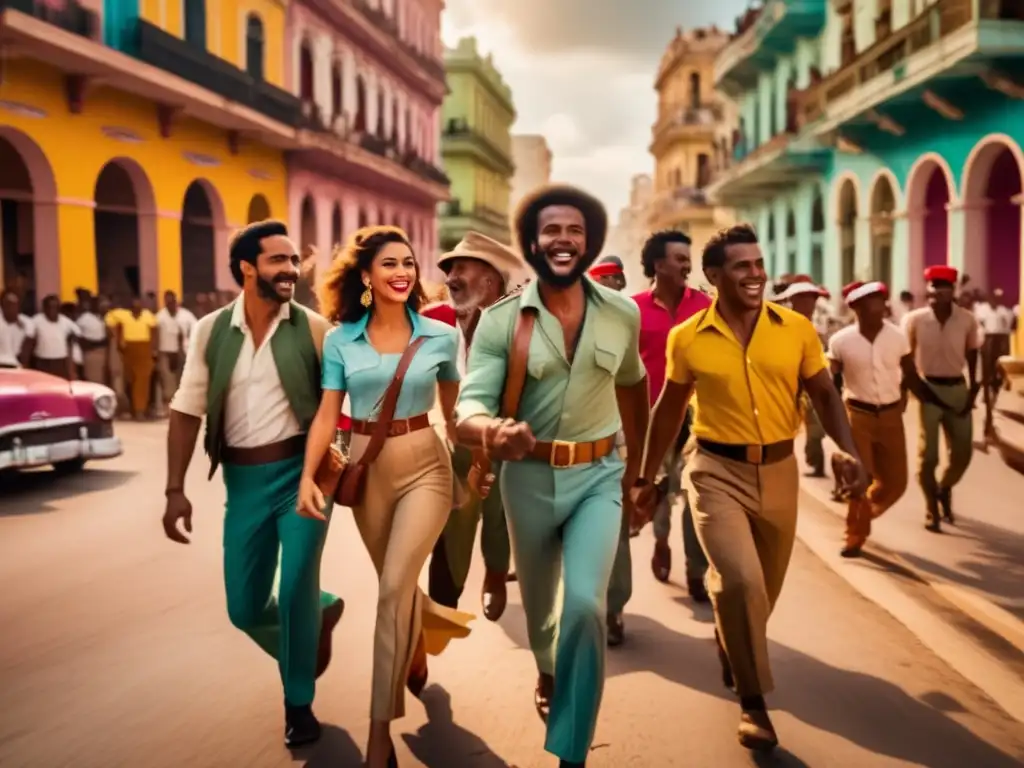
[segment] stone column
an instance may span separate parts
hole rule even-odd
[[[870,216],[858,216],[855,225],[855,262],[854,275],[856,280],[873,280],[873,258],[871,220]]]
[[[329,122],[332,116],[331,75],[333,60],[333,41],[327,34],[319,34],[313,44],[314,82],[314,100],[320,111],[321,117],[325,124]]]
[[[892,213],[891,277],[890,293],[894,295],[908,287],[909,279],[909,269],[910,261],[907,257],[909,250],[909,221],[904,211]]]
[[[923,271],[926,258],[925,248],[926,244],[925,229],[926,209],[917,208],[901,210],[896,215],[906,231],[906,259],[897,259],[894,263],[894,284],[891,288],[891,294],[895,296],[899,291],[908,290],[918,296],[923,295]],[[897,272],[902,272],[901,277],[897,278]],[[947,242],[947,260],[948,258],[948,240]]]

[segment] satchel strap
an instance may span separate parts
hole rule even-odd
[[[421,336],[413,341],[408,345],[398,363],[394,377],[385,392],[382,399],[382,405],[367,447],[359,461],[360,464],[369,465],[377,458],[383,447],[386,440],[390,422],[393,420],[403,382],[412,361],[416,353],[425,342],[427,337]]]
[[[536,311],[531,308],[522,308],[519,312],[514,331],[502,398],[501,415],[506,418],[516,418],[526,382],[530,344],[536,318]]]

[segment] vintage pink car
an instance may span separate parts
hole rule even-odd
[[[51,465],[59,471],[70,472],[80,470],[87,460],[117,457],[122,453],[121,440],[114,435],[113,421],[117,408],[116,396],[110,388],[99,384],[78,381],[72,382],[38,371],[0,368],[0,471]]]

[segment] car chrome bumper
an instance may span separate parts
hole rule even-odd
[[[104,438],[71,440],[37,446],[17,447],[11,450],[0,451],[0,470],[15,468],[29,468],[43,466],[76,459],[102,459],[118,457],[122,452],[121,438],[115,437]]]

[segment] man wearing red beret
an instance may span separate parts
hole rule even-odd
[[[957,269],[939,264],[924,270],[929,306],[909,312],[904,319],[904,330],[909,340],[918,373],[934,396],[933,400],[921,402],[919,450],[920,461],[919,479],[927,505],[927,529],[939,533],[941,519],[954,523],[951,496],[952,489],[967,470],[973,453],[973,432],[972,413],[979,390],[976,373],[980,340],[978,322],[972,313],[955,303],[955,289],[958,277]],[[948,458],[942,477],[937,481],[935,475],[939,460],[939,428],[946,436]],[[969,385],[964,376],[966,366]]]

